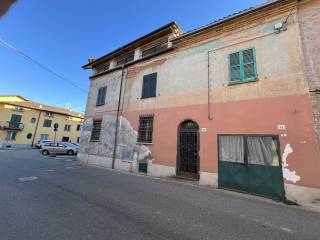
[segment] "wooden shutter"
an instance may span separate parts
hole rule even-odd
[[[240,56],[240,52],[236,52],[229,55],[229,70],[230,82],[236,82],[241,81],[241,65]]]
[[[242,52],[243,70],[243,80],[251,80],[255,78],[256,78],[256,71],[255,60],[255,56],[254,49],[247,49],[243,51]]]
[[[145,75],[143,78],[142,95],[142,99],[146,98],[155,97],[156,95],[157,76],[157,73],[151,73],[153,74]]]
[[[107,89],[107,87],[103,87],[102,89],[102,93],[100,94],[102,94],[101,99],[101,103],[102,105],[105,104],[106,95]]]
[[[256,49],[252,48],[250,49],[246,49],[235,53],[229,54],[229,79],[230,83],[238,83],[236,82],[255,80],[257,76],[256,69],[255,54],[255,50]]]
[[[107,87],[101,87],[100,89],[99,87],[97,99],[96,106],[100,106],[105,104],[105,100],[106,96]]]

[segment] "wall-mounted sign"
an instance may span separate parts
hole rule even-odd
[[[278,124],[277,126],[278,130],[286,130],[286,125],[282,124]]]
[[[201,132],[207,132],[207,128],[201,128]]]

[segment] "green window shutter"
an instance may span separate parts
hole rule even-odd
[[[250,49],[246,49],[235,53],[229,54],[229,79],[230,83],[238,83],[244,81],[248,81],[257,79],[256,63],[255,50],[256,49],[252,48]]]
[[[240,52],[236,52],[236,53],[229,54],[229,71],[230,81],[231,83],[236,82],[242,81],[241,80],[241,63]]]
[[[156,95],[157,76],[157,73],[153,73],[151,74],[145,75],[143,78],[142,94],[141,98],[143,99],[146,98],[155,97]]]
[[[255,57],[255,53],[254,49],[247,49],[242,51],[242,56],[243,68],[242,66],[243,72],[243,80],[252,80],[256,78],[256,70]]]

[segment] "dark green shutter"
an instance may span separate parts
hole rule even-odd
[[[229,62],[230,70],[229,68],[230,74],[230,82],[234,82],[241,81],[241,65],[240,56],[240,52],[236,52],[229,55]]]
[[[251,48],[252,49],[246,49],[235,53],[229,54],[229,79],[230,83],[238,83],[238,82],[254,80],[257,78],[256,64],[255,57],[255,49]]]
[[[105,101],[106,97],[107,87],[103,87],[102,89],[101,104],[105,104]]]
[[[98,93],[96,104],[96,106],[104,105],[105,103],[105,101],[107,88],[106,86],[104,87],[99,88]]]
[[[20,115],[12,114],[11,118],[10,123],[9,122],[10,127],[18,128],[20,124],[22,116],[23,115]]]
[[[157,77],[157,73],[154,73],[146,75],[143,78],[142,94],[141,98],[143,99],[146,98],[155,97],[156,95],[156,89]]]
[[[248,49],[243,51],[242,50],[243,64],[243,80],[250,80],[255,78],[256,77],[255,62],[254,49]]]

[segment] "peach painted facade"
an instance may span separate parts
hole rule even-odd
[[[91,60],[84,68],[94,69],[94,73],[90,78],[90,86],[79,159],[84,162],[110,167],[113,156],[116,168],[135,172],[140,160],[148,160],[148,174],[156,176],[169,176],[176,174],[177,157],[178,127],[185,120],[193,120],[199,125],[200,135],[200,184],[217,185],[218,169],[217,134],[270,134],[279,136],[282,157],[288,165],[283,170],[287,197],[300,202],[299,194],[311,196],[303,200],[309,202],[320,196],[320,149],[314,119],[314,108],[310,100],[309,84],[304,71],[304,51],[300,37],[299,12],[299,2],[294,0],[281,0],[265,4],[252,10],[235,15],[203,28],[183,34],[176,24],[172,23],[154,32],[125,46],[128,52],[134,51],[134,61],[116,67],[114,62],[122,53],[116,51],[96,60]],[[255,51],[257,78],[245,83],[230,85],[228,58],[229,54],[249,48]],[[137,143],[137,132],[139,128],[139,116],[154,115],[152,143],[143,145]],[[157,72],[156,97],[141,98],[144,76]],[[167,49],[144,58],[142,49],[146,49],[145,45],[155,46],[154,42],[167,37]],[[93,121],[98,119],[102,120],[100,141],[90,141]],[[118,136],[116,157],[113,154],[114,136],[121,81],[122,85],[120,98]],[[106,86],[105,104],[96,107],[99,89]],[[123,159],[124,153],[132,151],[132,162]],[[109,68],[102,72],[96,70],[105,61]],[[288,173],[299,177],[297,181],[292,181]],[[318,5],[319,1],[310,1]]]

